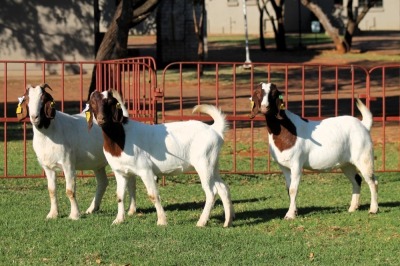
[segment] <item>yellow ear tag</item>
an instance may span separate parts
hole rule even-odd
[[[119,103],[117,103],[116,106],[117,109],[121,109],[121,104]]]
[[[280,109],[283,110],[285,109],[285,106],[283,102],[280,104]],[[279,95],[279,99],[283,101],[283,95]]]
[[[53,101],[50,103],[50,107],[54,108],[55,104],[55,102]]]
[[[251,101],[251,109],[255,108],[254,107],[254,103],[255,105],[254,101]]]
[[[86,120],[88,123],[91,117],[91,112],[90,111],[86,111],[85,113],[86,117]]]
[[[21,104],[18,104],[16,111],[16,114],[21,114],[22,113],[22,109]]]

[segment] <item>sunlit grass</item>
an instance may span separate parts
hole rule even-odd
[[[298,218],[293,221],[282,220],[289,205],[283,178],[280,174],[272,175],[222,175],[230,187],[236,214],[233,228],[222,228],[223,220],[222,203],[217,201],[208,225],[204,228],[196,228],[195,224],[200,215],[204,202],[204,195],[196,175],[187,175],[167,178],[165,187],[159,187],[163,205],[166,211],[169,225],[162,227],[157,226],[155,210],[148,198],[142,182],[138,182],[138,213],[119,226],[110,226],[116,214],[115,181],[110,177],[110,185],[105,195],[100,212],[90,215],[84,215],[77,221],[68,220],[69,203],[64,193],[64,179],[58,178],[60,210],[60,218],[46,222],[45,217],[49,209],[49,202],[45,179],[0,179],[0,186],[0,237],[2,241],[0,248],[0,265],[18,264],[29,265],[99,265],[244,265],[302,265],[313,263],[320,265],[397,265],[400,248],[400,240],[398,220],[400,213],[400,204],[397,191],[400,184],[400,178],[395,174],[381,174],[380,179],[380,214],[368,215],[369,193],[367,186],[362,189],[362,205],[359,211],[351,214],[347,212],[351,191],[350,183],[343,175],[334,174],[305,175],[300,185],[298,200]],[[95,189],[95,180],[91,178],[79,178],[77,184],[77,197],[82,211],[89,205]]]

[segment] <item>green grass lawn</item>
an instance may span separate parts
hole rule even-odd
[[[199,229],[195,225],[201,213],[205,198],[197,177],[193,175],[167,178],[167,185],[160,188],[162,203],[167,213],[168,225],[163,227],[157,226],[155,209],[147,198],[143,183],[138,181],[138,213],[121,224],[112,226],[117,210],[114,178],[110,177],[110,185],[103,200],[101,211],[91,215],[83,215],[79,221],[68,220],[69,203],[64,193],[64,179],[58,178],[59,218],[55,220],[44,220],[50,207],[45,179],[0,179],[0,265],[191,265],[306,265],[312,263],[318,265],[399,265],[400,246],[400,196],[399,192],[400,178],[397,173],[379,174],[379,193],[380,212],[376,215],[368,215],[369,191],[365,183],[362,190],[362,206],[356,213],[348,213],[347,208],[350,201],[351,187],[347,179],[339,174],[321,174],[305,175],[300,185],[298,201],[299,214],[297,219],[292,221],[282,220],[288,208],[288,199],[282,175],[245,176],[241,175],[223,175],[229,185],[236,213],[232,228],[223,228],[223,213],[221,201],[217,201],[208,225]],[[77,196],[81,211],[85,210],[90,203],[95,189],[95,180],[91,178],[79,178],[77,182]]]

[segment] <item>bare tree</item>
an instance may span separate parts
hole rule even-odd
[[[328,17],[318,4],[315,3],[311,0],[301,0],[301,3],[311,11],[318,19],[332,40],[338,53],[345,53],[350,51],[352,43],[352,37],[353,37],[358,25],[365,16],[371,7],[374,6],[377,1],[375,0],[370,0],[364,1],[363,9],[355,21],[353,11],[353,0],[348,0],[347,5],[348,21],[346,27],[346,32],[343,40],[342,39],[337,28],[333,27]]]
[[[286,36],[284,24],[284,7],[285,1],[283,0],[270,0],[276,16],[277,26],[277,28],[273,27],[275,35],[275,37],[276,47],[278,51],[283,51],[287,50],[286,41]]]
[[[258,8],[260,13],[259,22],[259,32],[260,36],[259,37],[260,49],[264,51],[266,50],[265,45],[265,41],[263,33],[264,33],[264,11],[268,17],[271,22],[274,33],[276,46],[277,50],[283,51],[287,49],[286,44],[285,32],[284,21],[284,6],[285,0],[261,0],[257,2]],[[277,27],[275,24],[275,20],[273,16],[268,12],[267,5],[270,1],[274,10],[277,23]]]
[[[110,60],[123,58],[127,56],[127,47],[129,30],[136,25],[146,19],[157,6],[161,0],[121,0],[118,5],[111,23],[106,32],[96,55],[96,61]],[[88,95],[88,99],[90,98],[90,94],[96,89],[96,85],[97,71],[96,66],[94,66]],[[104,84],[108,83],[107,77],[112,76],[108,72],[112,70],[108,68],[104,70],[106,73],[103,77],[102,83]]]
[[[197,53],[198,55],[198,59],[200,62],[204,61],[205,57],[204,36],[204,20],[206,12],[205,7],[205,0],[193,0],[193,6],[192,8],[193,12],[194,30],[198,40],[198,49]],[[204,73],[203,72],[203,65],[201,65],[200,70],[200,74]],[[200,9],[200,12],[197,12],[198,9]],[[201,13],[198,16],[197,13]]]
[[[368,12],[372,6],[373,7],[376,4],[377,0],[372,0],[364,1],[363,7],[361,13],[357,16],[356,20],[354,17],[353,10],[352,5],[353,7],[353,2],[352,0],[348,0],[347,7],[348,21],[346,27],[346,31],[344,37],[344,44],[346,48],[346,51],[350,51],[352,44],[352,39],[354,35],[355,34],[359,24]]]
[[[269,14],[266,8],[266,4],[267,4],[269,0],[260,0],[262,1],[257,1],[257,5],[260,13],[259,22],[259,39],[260,49],[263,51],[267,50],[266,49],[265,45],[264,30],[264,10],[269,16]]]

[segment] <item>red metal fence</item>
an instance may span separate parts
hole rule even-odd
[[[0,177],[30,177],[43,176],[31,147],[32,133],[29,120],[18,124],[15,114],[18,96],[22,95],[27,84],[39,84],[46,81],[53,89],[52,95],[59,104],[56,109],[69,113],[78,113],[86,101],[93,67],[96,67],[96,82],[98,89],[113,88],[120,90],[124,96],[131,118],[150,123],[165,122],[192,119],[210,121],[209,117],[191,113],[193,106],[202,102],[219,106],[227,116],[230,128],[226,134],[225,144],[221,154],[221,170],[226,173],[239,174],[271,173],[279,171],[276,165],[271,161],[268,150],[268,139],[262,115],[253,120],[249,119],[249,99],[255,86],[260,82],[274,82],[285,95],[286,108],[308,119],[321,119],[332,116],[345,115],[360,115],[355,107],[354,101],[356,97],[362,98],[371,109],[375,122],[371,132],[375,144],[376,170],[380,172],[387,171],[400,171],[400,137],[398,133],[400,129],[400,65],[380,66],[371,69],[350,65],[267,64],[254,64],[246,66],[242,63],[230,62],[219,63],[213,62],[178,62],[169,65],[157,74],[154,59],[147,57],[116,61],[100,62],[34,62],[0,61],[0,80],[3,90],[3,96],[0,100],[3,106],[0,110],[0,146],[4,146],[4,152],[0,156]],[[80,172],[82,176],[92,174]],[[157,79],[162,81],[157,85]],[[36,70],[31,69],[34,65]]]
[[[245,68],[242,63],[189,63],[184,62],[171,64],[163,70],[162,85],[165,97],[163,98],[162,115],[164,122],[191,119],[200,119],[191,115],[191,109],[195,104],[208,103],[220,106],[227,115],[231,129],[227,134],[224,152],[226,162],[222,162],[222,170],[229,173],[270,173],[279,171],[275,164],[271,162],[267,146],[267,135],[262,115],[253,121],[248,119],[249,109],[249,99],[255,86],[260,82],[274,82],[284,93],[287,108],[296,113],[306,118],[319,120],[328,117],[342,115],[360,115],[356,109],[354,102],[356,97],[363,98],[372,111],[375,123],[371,131],[375,145],[376,171],[400,171],[400,137],[399,133],[400,119],[399,101],[400,95],[400,65],[382,66],[368,70],[360,66],[348,65],[272,64],[252,64],[250,68]],[[174,74],[176,78],[171,79]]]

